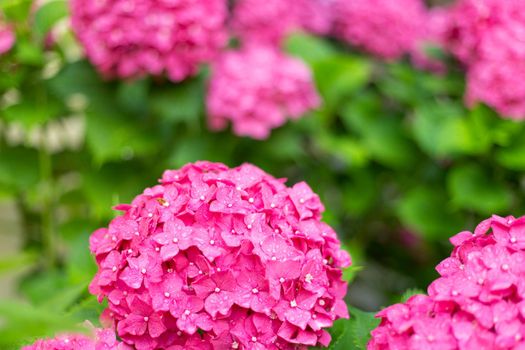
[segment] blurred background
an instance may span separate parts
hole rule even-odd
[[[0,349],[7,349],[29,336],[53,333],[72,320],[89,319],[96,323],[102,307],[85,289],[97,269],[87,247],[90,232],[107,224],[117,213],[111,208],[118,203],[127,203],[145,188],[154,185],[165,169],[172,169],[197,160],[220,161],[232,167],[249,161],[277,177],[288,178],[288,184],[306,180],[326,205],[325,221],[333,226],[352,255],[354,266],[348,273],[352,282],[347,301],[352,305],[370,312],[397,301],[407,289],[424,289],[436,276],[434,266],[450,253],[449,237],[462,230],[473,230],[476,223],[493,214],[518,216],[525,211],[525,125],[481,103],[465,105],[466,64],[444,49],[430,45],[424,52],[427,65],[417,65],[407,53],[388,59],[330,34],[323,35],[295,31],[282,40],[282,52],[302,60],[310,69],[322,102],[319,108],[274,130],[266,141],[234,135],[230,128],[217,132],[208,130],[206,98],[210,67],[203,65],[195,75],[177,83],[161,77],[142,76],[132,79],[107,79],[90,63],[69,26],[67,2],[52,0],[37,5],[25,0],[1,0],[2,20],[16,33],[16,42],[0,58]],[[232,38],[231,48],[239,44]],[[426,6],[445,3],[436,1]]]

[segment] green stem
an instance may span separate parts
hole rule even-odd
[[[54,267],[57,262],[57,242],[55,231],[54,208],[54,188],[52,168],[52,161],[51,156],[44,142],[40,148],[39,152],[40,174],[41,178],[42,202],[41,220],[42,224],[42,239],[43,247],[46,258],[46,264],[50,267]]]

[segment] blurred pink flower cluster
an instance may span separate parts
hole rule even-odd
[[[62,335],[52,339],[38,340],[33,344],[22,348],[22,350],[132,350],[132,348],[117,340],[114,331],[110,329],[98,329],[94,331],[95,336],[91,337],[86,335],[75,334],[71,335]]]
[[[317,195],[304,183],[299,183],[290,188],[253,165],[247,164],[231,169],[219,163],[199,162],[186,165],[182,169],[165,171],[159,185],[147,189],[129,205],[120,205],[116,209],[124,211],[123,215],[114,219],[108,227],[97,230],[90,239],[90,248],[100,268],[90,286],[90,291],[102,300],[107,297],[109,307],[103,316],[113,322],[120,337],[137,349],[301,349],[318,344],[328,344],[331,336],[323,329],[332,326],[335,319],[349,317],[344,298],[348,284],[342,280],[342,268],[351,265],[350,256],[341,248],[335,232],[320,219],[324,208]]]
[[[424,33],[425,24],[427,13],[424,3],[420,0],[335,0],[334,9],[334,15],[335,19],[334,30],[335,35],[352,44],[378,56],[388,59],[395,59],[412,51],[417,43],[421,40]]]
[[[525,118],[525,49],[525,2],[518,0],[460,0],[447,10],[448,21],[444,22],[445,28],[441,34],[440,42],[467,66],[467,89],[466,98],[468,103],[483,102],[495,109],[504,116],[519,119]]]
[[[227,38],[225,23],[227,15],[227,6],[225,0],[148,0],[144,1],[126,0],[108,1],[72,0],[71,4],[72,26],[90,61],[106,76],[126,78],[144,75],[157,75],[166,74],[173,81],[179,81],[196,74],[199,64],[211,61],[226,42]]]
[[[318,34],[330,34],[333,22],[333,0],[269,0],[265,1],[253,0],[236,0],[232,17],[232,27],[235,35],[239,37],[246,45],[260,44],[279,45],[288,34],[293,31],[303,29]]]
[[[15,42],[15,35],[13,31],[13,28],[8,24],[3,22],[2,17],[3,17],[1,11],[0,13],[0,55],[2,55],[9,51],[13,46]]]
[[[312,83],[312,74],[306,65],[300,60],[287,56],[275,49],[262,46],[252,46],[242,50],[225,52],[219,60],[214,63],[207,101],[210,128],[215,129],[224,129],[228,121],[232,122],[233,130],[237,135],[248,136],[257,139],[264,139],[268,137],[271,130],[284,124],[288,117],[295,119],[300,117],[313,108],[319,106],[320,99]]]
[[[525,349],[525,216],[518,219],[511,217],[504,218],[495,216],[480,223],[473,233],[463,231],[450,239],[455,247],[450,257],[441,262],[437,267],[440,277],[429,286],[428,291],[429,296],[415,296],[403,304],[397,304],[385,309],[378,314],[382,321],[379,327],[372,332],[372,338],[367,349]]]

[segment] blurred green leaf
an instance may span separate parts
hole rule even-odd
[[[177,122],[184,122],[195,125],[199,123],[199,118],[202,112],[204,103],[204,80],[198,77],[175,85],[167,85],[161,89],[157,89],[151,96],[151,104],[152,112],[158,115],[165,120],[172,123]]]
[[[38,253],[26,251],[18,253],[0,257],[0,275],[4,273],[14,271],[12,270],[27,269],[32,268],[36,264],[38,260]]]
[[[28,304],[11,300],[0,300],[0,348],[4,349],[20,347],[20,346],[31,342],[38,337],[54,336],[56,332],[69,330],[79,331],[83,329],[77,325],[79,321],[58,312],[49,312],[49,310],[32,306]]]
[[[84,282],[70,286],[57,290],[55,294],[39,306],[55,313],[63,313],[69,309],[73,305],[77,303],[81,298],[83,294],[87,294],[87,289],[88,283]]]
[[[12,21],[22,21],[27,20],[31,7],[33,3],[31,0],[2,0],[0,3],[0,9],[5,17],[7,22]]]
[[[490,132],[482,120],[470,118],[467,112],[458,104],[446,103],[437,103],[429,105],[420,105],[416,111],[413,124],[415,137],[422,149],[432,156],[438,157],[455,156],[463,154],[479,154],[488,151],[491,144]]]
[[[37,184],[39,180],[39,165],[38,154],[36,150],[22,147],[10,147],[0,149],[0,182],[9,186],[13,186],[20,191],[23,191]]]
[[[39,6],[35,13],[34,18],[34,24],[33,28],[38,36],[42,38],[47,34],[58,21],[64,18],[68,15],[68,8],[67,1],[61,0],[51,0],[53,1],[45,2]]]
[[[316,82],[324,101],[325,106],[330,110],[336,108],[344,99],[348,97],[357,90],[365,86],[369,81],[372,67],[369,61],[359,57],[343,56],[335,56],[322,60],[318,61],[313,65],[313,69]]]
[[[117,92],[117,97],[121,108],[126,111],[132,113],[141,113],[143,114],[147,112],[149,105],[148,95],[150,83],[148,79],[139,79],[132,81],[124,81],[119,84]]]
[[[507,127],[507,136],[509,139],[506,147],[500,147],[496,153],[496,159],[498,163],[508,169],[516,171],[525,171],[525,130],[522,123],[511,122],[505,124]],[[508,135],[512,133],[514,135]]]
[[[124,163],[110,163],[103,165],[99,170],[93,169],[83,174],[83,178],[84,184],[83,189],[84,193],[90,204],[90,208],[97,219],[107,219],[116,215],[112,208],[113,206],[123,203],[128,203],[145,188],[155,184],[155,180],[160,174],[147,173],[137,165],[129,162]]]
[[[11,105],[4,110],[4,115],[7,122],[17,122],[22,124],[25,128],[29,129],[34,126],[42,124],[54,118],[57,118],[62,110],[62,106],[53,100],[49,100],[44,103],[38,103],[32,100],[24,101],[17,104]]]
[[[344,193],[343,198],[344,202],[343,205],[344,209],[354,216],[358,217],[364,214],[373,207],[381,192],[379,180],[375,177],[378,175],[366,167],[362,169],[353,169],[349,176],[348,180],[340,186]]]
[[[161,140],[156,132],[147,129],[147,125],[138,121],[118,114],[118,112],[108,113],[91,110],[86,113],[87,118],[86,139],[88,145],[93,154],[95,162],[99,164],[115,160],[125,160],[140,156],[148,155],[160,151]]]
[[[368,113],[351,99],[345,106],[342,111],[343,120],[350,129],[358,133],[362,138],[362,142],[366,148],[375,159],[381,163],[395,168],[411,166],[415,158],[414,145],[410,143],[401,124],[401,120],[394,116],[389,116],[376,113]],[[372,101],[377,103],[380,101]]]
[[[463,164],[457,166],[452,169],[448,176],[448,187],[453,203],[463,208],[473,210],[485,215],[500,213],[504,212],[510,208],[512,197],[511,191],[505,185],[498,181],[490,178],[486,173],[483,168],[475,164]]]
[[[322,60],[328,59],[337,54],[337,51],[325,40],[315,36],[306,34],[301,32],[298,32],[288,36],[285,45],[286,50],[291,54],[300,58],[310,64]]]
[[[325,134],[321,134],[318,140],[320,148],[329,154],[336,157],[340,161],[344,162],[347,166],[359,168],[367,165],[369,161],[369,156],[368,151],[364,146],[354,139],[349,138],[337,137]]]
[[[87,61],[79,61],[73,63],[67,64],[52,78],[47,81],[50,91],[54,93],[58,98],[67,101],[72,97],[79,96],[86,98],[90,109],[101,111],[105,111],[113,109],[115,104],[113,92],[107,84],[104,84],[99,75]]]
[[[15,55],[17,59],[20,63],[32,66],[37,66],[43,64],[44,60],[43,52],[42,48],[33,42],[24,38],[20,38],[22,39],[17,40],[15,48]]]
[[[460,214],[452,211],[446,196],[439,188],[440,187],[417,187],[407,192],[398,203],[397,212],[402,223],[408,228],[412,230],[416,233],[428,239],[437,240],[444,240],[459,231],[462,227],[463,221]]]

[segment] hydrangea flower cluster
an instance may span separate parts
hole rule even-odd
[[[94,338],[86,335],[76,334],[59,336],[53,339],[38,340],[33,344],[22,348],[22,350],[132,350],[131,347],[117,340],[114,331],[110,329],[96,329]]]
[[[443,33],[446,47],[466,65],[468,69],[466,99],[469,104],[483,102],[492,107],[505,116],[517,119],[525,119],[525,88],[521,82],[525,79],[525,2],[518,0],[499,1],[495,0],[460,0],[448,10],[450,19],[448,29]]]
[[[525,349],[525,217],[518,218],[493,216],[479,224],[474,233],[462,232],[451,238],[454,248],[451,256],[443,261],[436,267],[440,276],[428,288],[428,296],[417,296],[410,299],[404,304],[398,304],[385,309],[378,314],[382,321],[379,327],[372,332],[372,339],[367,349],[510,349]]]
[[[231,169],[220,163],[200,162],[186,165],[181,170],[166,170],[159,185],[147,189],[129,204],[116,206],[125,213],[114,219],[108,227],[97,230],[90,238],[90,248],[100,268],[90,286],[90,291],[101,299],[107,298],[109,306],[104,315],[113,320],[119,336],[137,349],[301,349],[318,344],[329,344],[330,337],[324,328],[331,326],[336,319],[349,316],[343,299],[348,285],[342,279],[342,268],[351,265],[350,256],[341,248],[335,232],[320,219],[324,208],[318,196],[303,181],[290,188],[253,165],[247,164]]]
[[[213,65],[207,101],[209,124],[212,129],[218,130],[226,127],[228,120],[232,122],[234,133],[240,136],[249,136],[256,139],[264,139],[268,137],[271,130],[284,124],[288,118],[297,119],[310,110],[320,105],[320,99],[315,88],[310,70],[302,61],[285,55],[276,50],[262,46],[251,46],[238,51],[228,51]]]
[[[249,45],[256,44],[262,44],[274,46],[280,45],[283,39],[293,30],[302,29],[318,34],[328,34],[332,27],[332,18],[333,14],[332,7],[333,0],[269,0],[265,1],[251,0],[237,0],[232,15],[232,27],[235,33],[241,38],[244,43]]]
[[[396,1],[386,0],[335,0],[334,9],[334,31],[337,36],[353,45],[360,47],[376,55],[386,59],[395,59],[411,51],[419,41],[424,32],[426,11],[424,4],[421,0],[400,0]]]
[[[227,37],[225,27],[225,22],[227,15],[227,6],[225,0],[148,0],[144,1],[128,0],[102,0],[98,1],[82,0],[71,0],[72,26],[78,38],[82,44],[90,61],[107,77],[129,78],[146,74],[153,75],[166,74],[173,81],[179,81],[196,73],[199,64],[210,61],[225,44]]]
[[[0,55],[2,55],[9,51],[13,46],[15,42],[15,35],[11,26],[7,24],[2,22],[2,15],[0,12]]]

